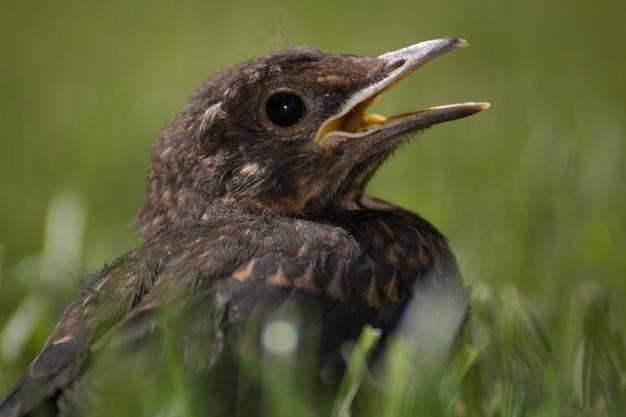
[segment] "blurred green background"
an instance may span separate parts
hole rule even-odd
[[[472,47],[441,57],[418,71],[376,106],[382,114],[459,101],[476,100],[492,102],[492,108],[480,115],[428,130],[398,151],[371,182],[370,193],[420,212],[448,235],[470,285],[497,294],[515,287],[549,331],[556,310],[584,299],[586,292],[604,293],[612,306],[611,320],[624,335],[626,288],[626,54],[625,42],[626,1],[585,1],[401,1],[317,2],[269,1],[260,2],[156,1],[151,2],[60,0],[55,2],[4,0],[0,17],[0,342],[0,391],[4,392],[38,350],[84,274],[97,269],[139,243],[132,221],[142,199],[151,145],[161,128],[178,111],[190,90],[215,69],[278,49],[304,44],[335,52],[377,54],[427,39],[451,36],[467,37]]]

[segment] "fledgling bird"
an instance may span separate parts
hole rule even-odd
[[[103,388],[94,370],[110,349],[122,351],[115,366],[130,372],[145,350],[163,351],[167,322],[174,323],[170,334],[183,367],[196,375],[222,377],[215,369],[237,361],[232,351],[250,322],[261,322],[285,306],[302,312],[302,334],[314,333],[318,371],[327,377],[341,371],[342,346],[355,339],[366,324],[382,329],[383,338],[396,328],[408,302],[427,285],[438,286],[465,312],[468,297],[454,258],[443,235],[419,215],[364,195],[364,188],[381,163],[410,135],[436,124],[465,117],[487,108],[489,104],[472,102],[448,105],[388,117],[366,113],[373,100],[435,56],[468,45],[464,40],[451,38],[427,41],[375,57],[333,54],[303,47],[287,50],[218,71],[194,91],[181,111],[157,139],[150,168],[147,195],[138,218],[143,244],[87,279],[35,359],[0,406],[1,417],[78,414]]]

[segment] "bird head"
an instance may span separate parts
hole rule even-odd
[[[360,197],[368,180],[386,157],[406,138],[412,134],[436,124],[468,116],[487,108],[489,104],[471,102],[434,107],[388,117],[368,113],[368,107],[383,93],[422,65],[438,55],[468,45],[463,39],[450,38],[427,41],[374,57],[325,53],[308,48],[291,49],[218,71],[191,94],[183,110],[165,129],[157,141],[150,170],[148,195],[140,215],[140,226],[144,235],[177,225],[201,222],[215,210],[241,209],[290,215],[323,217],[324,213],[339,208],[351,208]]]

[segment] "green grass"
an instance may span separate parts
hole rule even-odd
[[[423,373],[410,343],[397,342],[385,362],[391,375],[383,383],[359,372],[358,360],[339,398],[321,407],[287,357],[258,357],[266,415],[321,415],[323,408],[341,416],[355,391],[354,406],[370,415],[537,416],[626,416],[626,321],[626,120],[626,55],[621,53],[626,3],[616,0],[593,3],[584,1],[422,2],[401,1],[345,3],[267,1],[238,4],[194,1],[137,3],[64,0],[37,4],[8,0],[0,16],[0,330],[0,391],[6,391],[36,354],[75,291],[81,277],[139,244],[131,222],[143,195],[151,141],[197,83],[216,68],[287,46],[306,44],[327,50],[375,54],[434,37],[461,36],[468,38],[472,47],[440,58],[417,72],[376,106],[384,114],[465,99],[491,101],[492,109],[479,115],[425,132],[400,150],[372,180],[371,193],[421,213],[448,236],[472,291],[472,311],[461,341],[439,365]],[[111,414],[124,415],[122,400]]]

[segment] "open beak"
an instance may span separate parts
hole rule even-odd
[[[388,142],[389,147],[396,142],[392,138],[401,138],[439,123],[466,117],[490,107],[489,103],[481,102],[469,102],[432,107],[408,113],[387,117],[377,114],[367,114],[366,110],[380,95],[405,77],[430,60],[446,52],[470,45],[463,39],[447,38],[426,41],[378,56],[377,59],[382,60],[387,73],[383,78],[351,95],[339,111],[324,122],[316,135],[315,142],[322,148],[328,148],[352,138],[366,138],[380,142]]]

